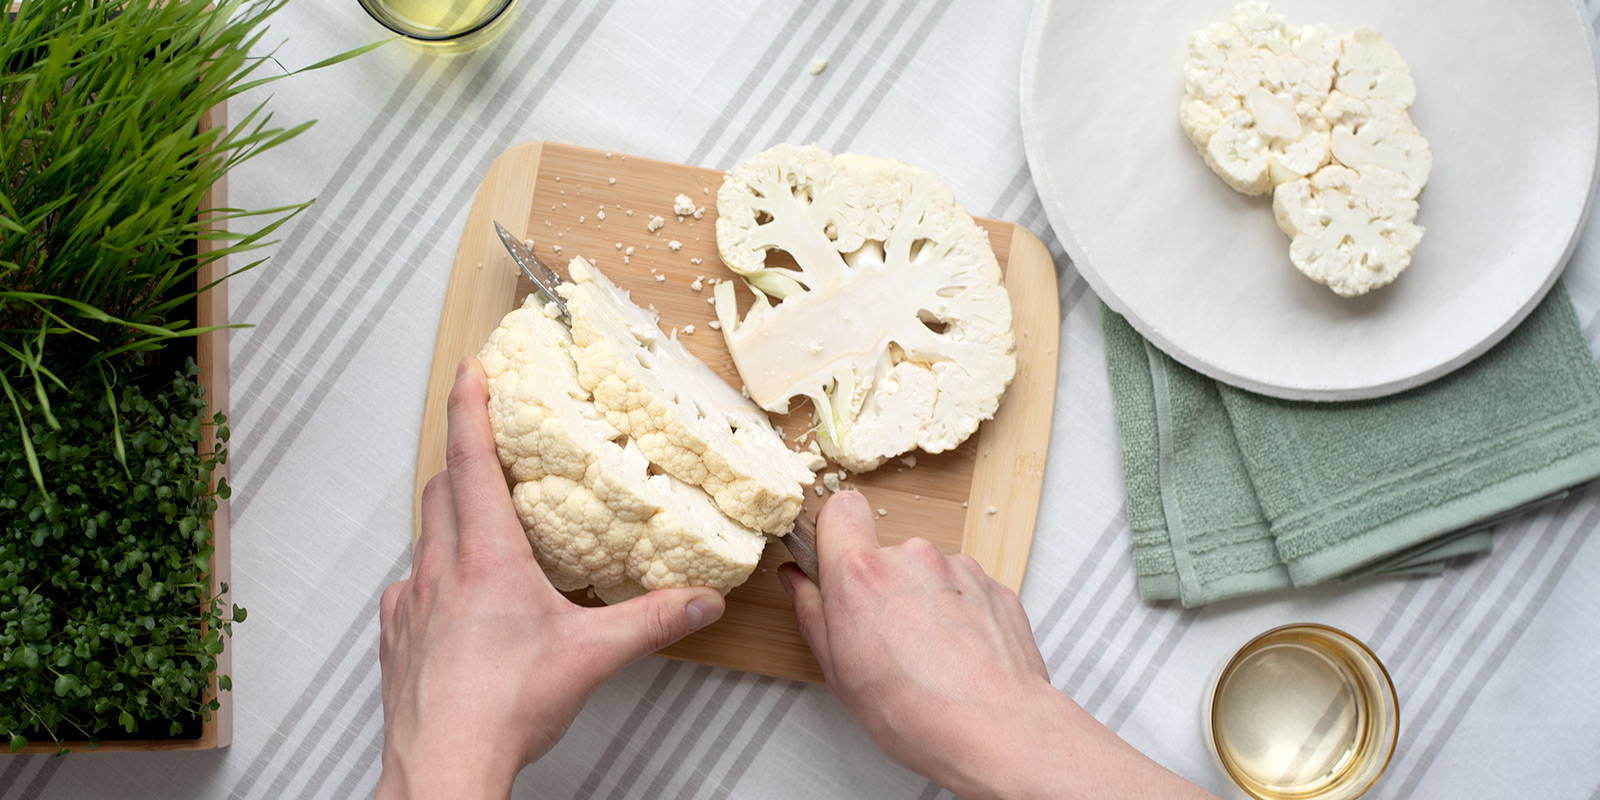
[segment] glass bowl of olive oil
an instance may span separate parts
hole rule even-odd
[[[363,9],[379,23],[414,43],[447,51],[458,51],[474,48],[491,40],[503,29],[511,16],[516,0],[358,0]]]
[[[1257,800],[1352,800],[1369,790],[1389,765],[1397,741],[1399,722],[1398,703],[1392,681],[1380,660],[1360,641],[1338,629],[1314,623],[1299,623],[1275,628],[1251,640],[1224,665],[1206,701],[1205,722],[1213,751],[1225,772],[1246,795]]]

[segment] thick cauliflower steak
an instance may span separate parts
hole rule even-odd
[[[507,314],[480,351],[490,390],[489,415],[499,457],[513,483],[513,503],[537,558],[554,585],[565,591],[592,586],[602,601],[617,602],[654,588],[697,585],[725,592],[744,582],[756,567],[766,538],[724,516],[703,492],[666,475],[653,475],[640,448],[609,422],[580,383],[570,334],[552,311],[531,295],[522,308]]]
[[[629,436],[657,469],[684,483],[700,487],[727,516],[756,530],[780,536],[790,531],[814,476],[805,456],[788,448],[762,411],[686,350],[675,337],[662,334],[655,315],[635,305],[624,291],[587,263],[575,259],[568,269],[573,282],[560,288],[571,314],[579,383],[589,392],[610,423]]]
[[[835,464],[862,473],[915,448],[934,454],[957,447],[994,413],[1016,369],[1010,304],[987,235],[958,203],[950,189],[930,173],[893,161],[858,155],[833,155],[814,146],[781,145],[758,154],[727,174],[718,194],[717,238],[721,257],[753,293],[753,304],[740,316],[735,282],[720,282],[715,293],[717,314],[727,344],[752,399],[767,411],[786,412],[792,399],[805,396],[813,403],[821,449]],[[768,263],[773,250],[786,252],[796,267]]]
[[[1212,170],[1235,190],[1248,195],[1273,194],[1275,217],[1291,240],[1290,260],[1302,273],[1344,297],[1358,295],[1392,282],[1409,264],[1424,230],[1415,224],[1417,202],[1432,168],[1431,150],[1407,112],[1416,98],[1416,86],[1404,59],[1374,31],[1366,28],[1335,37],[1325,26],[1289,26],[1262,1],[1239,3],[1229,22],[1210,25],[1193,35],[1184,72],[1186,92],[1180,104],[1180,124]]]

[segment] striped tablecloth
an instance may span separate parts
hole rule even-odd
[[[1018,121],[1019,52],[1030,9],[1023,0],[819,0],[815,2],[525,0],[515,27],[489,49],[450,59],[392,45],[347,65],[278,85],[272,105],[284,120],[321,119],[309,134],[236,172],[230,185],[237,204],[256,208],[318,196],[318,203],[287,228],[270,264],[233,282],[233,315],[259,326],[233,335],[234,589],[252,614],[235,636],[236,738],[228,751],[193,754],[0,757],[0,798],[343,798],[370,792],[378,774],[381,736],[376,605],[380,588],[407,570],[413,459],[435,326],[454,249],[473,189],[494,155],[516,142],[547,138],[721,168],[780,140],[887,155],[930,168],[948,181],[972,212],[1025,223],[1052,245],[1060,276],[1062,374],[1040,522],[1022,595],[1055,683],[1139,748],[1213,791],[1225,788],[1202,743],[1200,694],[1219,661],[1253,634],[1286,620],[1320,620],[1355,632],[1383,656],[1398,682],[1403,718],[1400,749],[1377,797],[1600,798],[1600,595],[1592,587],[1600,569],[1600,489],[1505,524],[1495,553],[1436,578],[1323,589],[1185,611],[1136,600],[1097,304],[1054,241],[1025,167]],[[931,798],[942,790],[882,757],[824,689],[650,657],[600,690],[553,753],[521,775],[517,796],[547,798]],[[303,0],[276,17],[277,59],[290,69],[380,36],[353,0]],[[1600,233],[1592,230],[1575,254],[1567,279],[1592,343],[1600,336]],[[814,78],[805,67],[820,56],[830,65]],[[1585,0],[1592,27],[1600,0]]]

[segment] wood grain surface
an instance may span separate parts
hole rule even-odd
[[[736,387],[740,381],[720,334],[706,325],[714,316],[709,283],[698,293],[691,286],[696,277],[732,278],[716,254],[714,196],[722,180],[719,171],[553,143],[529,143],[509,149],[492,164],[471,208],[448,283],[429,383],[418,453],[414,502],[429,478],[444,467],[445,402],[460,358],[475,354],[502,317],[533,288],[518,272],[492,231],[496,219],[514,234],[533,240],[538,257],[562,273],[573,255],[591,260],[642,305],[655,306],[664,329],[678,328],[685,346]],[[888,514],[879,518],[879,537],[886,545],[922,535],[947,552],[967,552],[1001,583],[1019,589],[1032,539],[1053,410],[1060,328],[1054,266],[1044,246],[1026,230],[1007,222],[978,220],[989,235],[1014,305],[1018,374],[995,418],[957,450],[933,456],[917,453],[914,469],[893,460],[873,473],[846,479]],[[799,680],[821,681],[817,664],[796,630],[790,603],[776,579],[775,567],[789,558],[785,547],[772,543],[752,579],[729,594],[727,611],[720,621],[662,652],[672,657]],[[791,439],[810,426],[810,411],[775,418]],[[673,197],[682,192],[705,210],[701,219],[673,215]],[[810,493],[804,513],[813,516],[822,499]],[[665,221],[659,232],[646,228],[654,215]]]

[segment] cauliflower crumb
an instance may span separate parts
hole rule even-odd
[[[690,285],[690,287],[693,291],[698,292],[702,291],[704,287],[703,276],[697,276]]]
[[[581,224],[585,222],[586,218],[584,215],[579,215],[578,219],[578,223]]]
[[[822,474],[821,479],[824,487],[831,493],[836,493],[840,491],[840,482],[839,473],[833,472],[827,472]]]
[[[829,63],[826,58],[816,58],[809,63],[807,69],[808,73],[813,76],[818,75],[825,70]]]
[[[716,320],[710,320],[707,324],[710,329],[715,330],[720,330],[721,326],[720,322]]]
[[[668,249],[675,252],[681,250],[682,246],[681,242],[677,240],[670,240],[668,243]]]
[[[968,501],[963,501],[961,505],[964,509],[969,507],[969,505]]]
[[[524,246],[531,250],[535,248],[535,242],[531,238],[527,238],[523,240]]]
[[[819,354],[823,352],[824,348],[823,343],[819,340],[813,340],[808,345],[808,352],[815,354]]]
[[[690,263],[693,265],[699,265],[703,263],[703,259],[699,257],[695,257],[690,259]],[[715,279],[713,279],[713,285],[715,285]]]
[[[985,513],[989,515],[993,515],[998,513],[998,507],[991,505],[985,509]]]
[[[814,488],[815,495],[819,497],[823,496],[824,490],[821,485],[815,485]]]
[[[614,185],[617,183],[617,179],[613,176],[607,179],[609,185]]]
[[[606,213],[603,209],[596,211],[596,216],[597,220],[606,220]]]
[[[667,277],[663,274],[657,273],[655,276],[655,280],[658,282],[665,282]]]
[[[648,222],[646,227],[649,232],[655,232],[661,229],[666,224],[663,218],[659,216],[652,216]]]
[[[693,200],[686,194],[680,193],[673,198],[673,211],[675,215],[683,216],[692,215],[695,210],[695,205]]]
[[[623,248],[623,244],[620,242],[615,242],[614,245],[616,249],[620,250]]]
[[[692,215],[694,219],[699,219],[703,218],[705,210],[703,206],[697,208]]]
[[[557,182],[561,182],[562,180],[561,176],[555,176],[554,180]]]
[[[816,439],[812,439],[807,444],[807,450],[814,454],[821,455],[820,445]]]
[[[880,518],[885,516],[889,513],[886,508],[881,507],[877,509],[877,514]]]
[[[634,253],[634,247],[630,245],[624,248],[624,254],[630,256]]]
[[[626,209],[625,212],[626,216],[631,217],[634,215],[634,211],[631,209]]]
[[[684,335],[693,335],[696,330],[696,326],[692,324],[688,324],[683,327],[682,331]]]
[[[608,159],[612,158],[614,154],[611,152],[606,152],[604,155],[605,158]]]
[[[917,463],[917,457],[912,453],[911,455],[907,455],[899,459],[904,466],[909,469],[915,467]]]
[[[913,495],[913,497],[914,501],[918,501],[919,503],[922,498],[921,495]]]
[[[562,252],[563,249],[561,245],[557,244],[558,245],[553,245],[553,251],[558,254]]]

